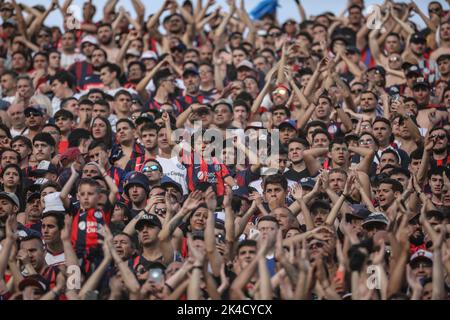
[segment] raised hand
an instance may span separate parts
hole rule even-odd
[[[291,191],[291,194],[294,199],[298,201],[302,199],[303,197],[303,190],[300,184],[296,183],[298,184],[295,184]]]
[[[64,241],[70,241],[70,237],[72,226],[72,218],[70,215],[66,215],[64,219],[64,227],[61,231],[61,240]]]
[[[189,195],[184,204],[183,207],[185,210],[190,211],[194,210],[196,208],[203,202],[202,197],[202,192],[198,190],[195,191]]]
[[[16,235],[17,227],[17,218],[16,214],[10,214],[7,219],[6,222],[5,230],[6,232],[6,236],[8,239],[15,240],[17,239],[17,233]]]
[[[217,198],[215,193],[211,186],[206,190],[205,197],[205,201],[209,210],[214,212],[216,210],[217,206]]]

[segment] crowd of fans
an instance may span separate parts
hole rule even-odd
[[[295,1],[297,18],[279,22],[275,10],[250,17],[243,1],[229,0],[223,8],[211,0],[183,1],[165,0],[160,8],[151,1],[131,0],[135,12],[127,12],[117,0],[109,0],[102,9],[90,0],[82,4],[82,22],[72,13],[70,0],[31,7],[15,1],[1,1],[0,54],[0,241],[0,300],[29,300],[128,299],[162,300],[233,299],[331,300],[448,299],[450,268],[450,22],[450,13],[437,1],[428,2],[425,13],[414,3],[380,1],[378,9],[367,15],[364,0],[342,1],[343,13],[326,12],[326,1],[317,1],[324,9],[320,15],[308,17],[300,0]],[[63,26],[53,26],[48,15],[59,10],[64,20]]]

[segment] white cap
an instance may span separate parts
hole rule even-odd
[[[158,58],[157,54],[153,51],[148,50],[148,51],[143,52],[141,58],[141,60],[147,59],[151,59],[158,60]]]
[[[50,194],[49,194],[44,197],[44,203],[45,207],[43,211],[43,213],[45,213],[51,211],[61,211],[65,212],[66,211],[60,198],[60,192],[54,192]]]
[[[433,261],[433,255],[431,252],[424,250],[420,249],[413,254],[410,259],[410,263],[417,259],[423,258],[421,259],[427,259],[431,261]]]
[[[254,65],[249,61],[248,60],[244,60],[242,61],[238,64],[236,68],[237,70],[241,68],[241,67],[245,67],[253,70],[254,69]]]
[[[82,38],[81,44],[88,43],[95,44],[93,45],[98,45],[98,41],[96,37],[91,35],[86,35],[86,36]]]
[[[129,49],[126,51],[126,55],[131,55],[136,57],[140,57],[140,52],[137,50],[133,49]]]

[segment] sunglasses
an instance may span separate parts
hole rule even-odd
[[[269,33],[268,36],[275,37],[279,37],[283,34],[281,33]]]
[[[167,210],[168,209],[162,208],[156,208],[155,211],[156,214],[166,214]]]
[[[159,171],[159,169],[157,165],[152,165],[150,166],[146,166],[142,169],[142,173],[148,172],[152,172]]]
[[[317,242],[319,243],[314,243],[309,246],[310,249],[317,248],[321,248],[325,245],[323,243]]]
[[[286,95],[288,91],[286,89],[280,88],[281,89],[277,89],[274,91],[273,92],[274,96],[276,94],[282,95]]]
[[[438,135],[431,135],[430,138],[434,140],[435,139],[443,140],[444,139],[447,137],[445,134],[440,134]]]
[[[197,111],[197,115],[202,116],[207,115],[209,114],[209,110],[205,109],[200,109],[202,110]]]
[[[419,262],[417,263],[413,263],[411,266],[412,269],[416,269],[420,267],[425,268],[431,268],[432,266],[433,265],[429,262]]]
[[[400,57],[394,56],[396,57],[393,57],[389,58],[389,62],[393,62],[400,61]]]
[[[355,89],[357,90],[351,90],[351,93],[354,94],[359,94],[364,90],[360,89]]]
[[[33,116],[34,117],[38,117],[42,116],[42,114],[38,112],[33,111],[31,112],[30,112],[26,114],[25,113],[25,117],[29,117]]]
[[[359,143],[361,145],[370,145],[374,143],[374,141],[372,140],[360,140]]]

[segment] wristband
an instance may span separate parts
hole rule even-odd
[[[196,269],[203,270],[203,267],[201,266],[193,266],[192,269]]]

